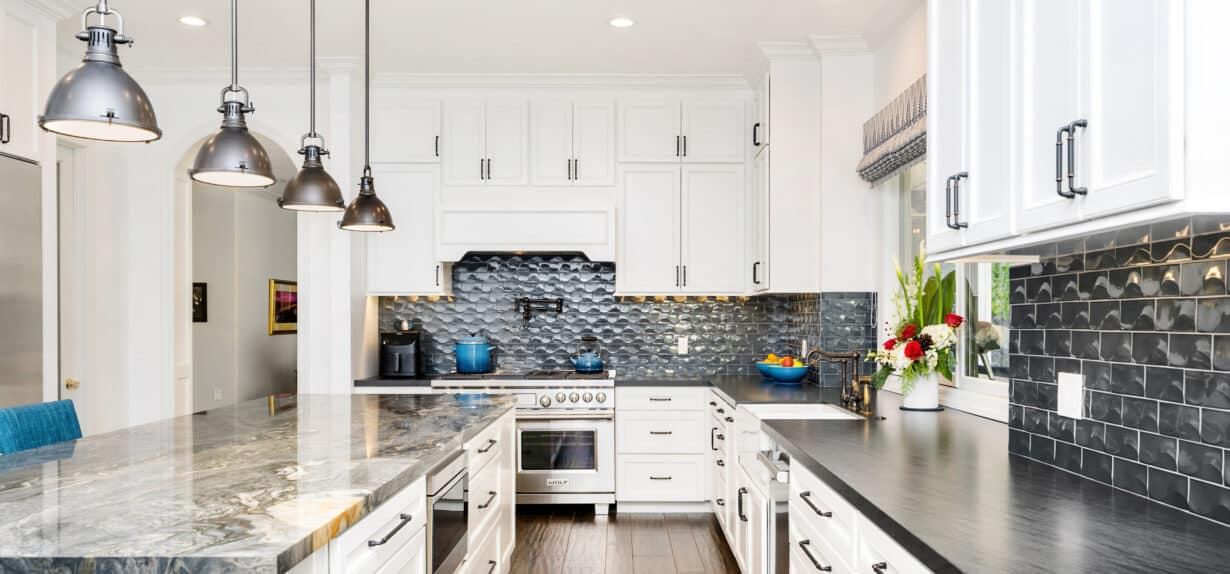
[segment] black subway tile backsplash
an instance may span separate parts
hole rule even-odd
[[[1062,255],[1012,269],[1010,371],[1013,377],[1009,411],[1014,423],[1011,451],[1230,525],[1230,297],[1227,286],[1230,257],[1230,235],[1223,227],[1177,225],[1152,235],[1148,225],[1142,231],[1102,234],[1040,251]],[[1057,415],[1057,373],[1080,373],[1085,387],[1084,420],[1074,420]],[[1146,244],[1150,236],[1176,238]],[[1208,235],[1178,235],[1193,230]]]

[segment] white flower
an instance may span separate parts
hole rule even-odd
[[[902,372],[914,362],[905,355],[904,349],[906,345],[900,342],[892,352],[891,363],[895,372]]]
[[[931,337],[933,348],[942,350],[950,347],[955,344],[956,338],[954,330],[945,324],[928,325],[922,329],[921,334]]]
[[[924,358],[929,370],[933,371],[936,367],[938,362],[938,351],[934,348],[926,350]]]

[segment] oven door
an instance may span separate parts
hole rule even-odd
[[[613,494],[615,485],[613,415],[570,419],[565,416],[560,418],[543,418],[521,419],[517,420],[517,495],[586,494]],[[539,501],[550,502],[550,497],[532,496]]]

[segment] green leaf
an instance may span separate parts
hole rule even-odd
[[[878,370],[872,375],[871,380],[872,383],[877,390],[882,389],[885,384],[887,379],[892,373],[892,369],[888,367],[883,367]]]

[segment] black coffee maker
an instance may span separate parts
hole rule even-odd
[[[423,364],[422,341],[419,331],[383,332],[380,337],[379,373],[382,378],[417,378],[423,376]]]

